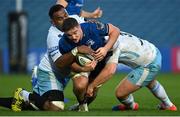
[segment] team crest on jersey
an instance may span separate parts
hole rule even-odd
[[[97,29],[101,30],[105,28],[105,24],[102,23],[98,21],[96,22],[95,22],[97,26]]]
[[[90,48],[93,44],[94,45],[95,42],[91,39],[89,39],[86,43]]]
[[[80,7],[84,6],[83,5],[83,4],[76,3],[75,6]]]

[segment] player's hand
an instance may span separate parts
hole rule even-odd
[[[89,72],[94,70],[97,64],[97,61],[94,60],[88,63],[83,66],[83,71],[85,72]]]
[[[94,56],[97,61],[101,61],[106,55],[107,53],[107,49],[104,47],[100,47],[102,48],[98,48],[95,52]]]
[[[94,50],[87,46],[83,45],[77,47],[78,51],[78,53],[82,53],[92,55],[94,54]]]
[[[93,17],[91,18],[100,18],[101,17],[103,12],[100,8],[99,6],[96,10],[95,9],[93,13],[92,11]]]
[[[90,84],[87,89],[86,94],[87,97],[92,97],[93,96],[94,88],[91,84]]]

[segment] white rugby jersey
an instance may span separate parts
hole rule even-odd
[[[55,61],[61,56],[63,55],[60,53],[58,45],[59,45],[59,41],[61,38],[63,34],[63,32],[62,32],[54,26],[51,26],[49,29],[48,35],[47,38],[47,51],[44,56],[41,60],[39,66],[40,69],[46,71],[56,71],[64,73],[67,70],[60,71],[62,70],[57,69],[54,64]],[[79,23],[84,23],[84,19],[83,19],[80,17],[76,15],[72,15],[68,17],[71,17],[75,18],[78,22]]]
[[[119,57],[119,62],[124,64],[133,68],[133,67],[142,66],[146,66],[151,63],[154,59],[156,55],[156,47],[151,43],[145,40],[139,38],[131,34],[125,32],[121,32],[121,34],[118,39],[117,41],[120,52]]]

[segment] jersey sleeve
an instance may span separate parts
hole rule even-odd
[[[68,10],[69,15],[71,15],[75,14],[80,15],[82,6],[83,6],[83,0],[68,0],[67,3],[68,1],[68,6],[66,8],[67,12]]]
[[[84,5],[82,4],[84,4],[84,0],[74,0],[76,3]]]
[[[71,42],[67,41],[67,39],[66,35],[63,35],[61,39],[59,40],[59,44],[58,48],[61,54],[65,54],[69,52],[75,47],[78,45],[72,45]]]
[[[48,53],[49,56],[52,60],[54,62],[62,55],[60,51],[59,50],[59,45],[58,47],[59,43],[59,39],[61,38],[61,35],[55,35],[51,34],[53,35],[48,35],[47,43]]]
[[[113,63],[118,64],[119,59],[118,61],[119,57],[119,56],[121,52],[119,48],[118,47],[114,49],[111,57],[108,59],[107,63]]]

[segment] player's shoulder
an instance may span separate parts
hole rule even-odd
[[[54,26],[51,26],[49,29],[47,38],[51,38],[49,39],[54,38],[58,38],[62,36],[63,34],[63,32],[58,29]]]
[[[55,27],[53,26],[52,25],[49,29],[48,36],[47,37],[47,41],[46,39],[48,47],[50,47],[58,45],[59,40],[62,38],[63,32],[62,32]]]
[[[72,45],[72,43],[73,42],[69,41],[68,37],[64,34],[59,41],[60,42],[58,42],[60,47],[66,47],[67,46],[68,47]]]
[[[86,22],[88,26],[89,24],[89,27],[93,27],[93,28],[98,30],[102,30],[106,28],[107,28],[108,24],[109,23],[105,23],[97,20],[89,20],[87,21]]]
[[[82,23],[80,24],[82,29],[86,31],[89,31],[90,29],[90,31],[98,29],[97,28],[97,23],[93,22],[84,22],[86,23]]]

